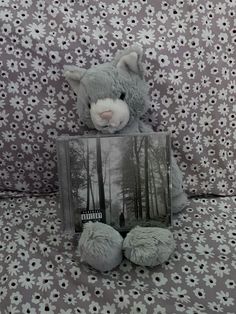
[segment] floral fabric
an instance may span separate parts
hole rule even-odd
[[[145,76],[150,88],[150,109],[145,118],[156,130],[171,130],[173,139],[173,146],[180,166],[185,176],[185,188],[189,193],[200,194],[236,195],[235,162],[236,137],[235,76],[235,0],[216,1],[190,0],[159,1],[153,0],[120,0],[116,1],[108,0],[101,1],[87,0],[0,0],[0,66],[1,70],[0,87],[0,190],[45,193],[54,191],[58,188],[57,181],[55,142],[56,137],[62,134],[77,134],[84,131],[75,107],[75,97],[62,75],[62,70],[65,63],[87,68],[99,63],[110,61],[118,49],[124,48],[135,43],[141,44],[144,49]]]
[[[60,219],[57,214],[57,196],[50,197],[34,197],[1,199],[0,205],[0,313],[39,314],[134,314],[138,313],[147,314],[171,314],[175,313],[196,314],[209,314],[214,313],[235,314],[236,266],[236,215],[235,211],[236,203],[236,197],[192,199],[186,209],[174,219],[172,230],[177,244],[177,248],[170,260],[162,265],[154,268],[147,268],[136,266],[125,260],[113,272],[99,273],[80,263],[79,259],[76,254],[77,237],[62,233]]]

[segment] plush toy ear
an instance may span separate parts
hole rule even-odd
[[[71,66],[65,66],[64,69],[64,75],[67,80],[74,91],[77,92],[78,88],[78,87],[80,84],[80,82],[86,71],[86,69],[78,68]]]
[[[138,74],[142,79],[143,77],[143,69],[141,61],[142,55],[142,49],[139,47],[131,47],[124,51],[119,55],[116,58],[116,65],[117,69],[128,72],[131,74]]]

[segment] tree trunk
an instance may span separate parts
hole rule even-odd
[[[105,198],[104,185],[103,178],[102,165],[101,146],[100,138],[97,138],[96,141],[97,162],[97,172],[98,180],[99,198],[99,203],[100,211],[102,212],[102,216],[103,218],[102,220],[104,223],[105,219]]]
[[[136,159],[136,166],[137,184],[137,192],[139,208],[138,209],[138,218],[142,219],[142,210],[143,212],[142,205],[142,197],[141,184],[140,167],[139,152],[137,144],[137,138],[138,137],[134,136],[134,151]]]
[[[154,207],[154,203],[153,196],[154,198],[153,185],[151,177],[149,181],[150,183],[150,193],[151,201],[150,199],[151,203],[150,212],[150,217],[151,219],[155,218]]]
[[[151,172],[153,185],[154,191],[155,207],[156,216],[160,215],[159,214],[158,206],[157,195],[157,191],[155,181],[153,168],[152,161],[150,161],[151,165]]]
[[[88,140],[87,143],[86,153],[87,153],[86,159],[87,181],[87,199],[86,210],[88,211],[90,208],[90,173],[89,158],[89,151]]]
[[[132,164],[134,178],[133,195],[134,210],[135,218],[138,219],[139,206],[137,198],[138,198],[137,185],[137,175],[136,168],[134,162],[134,140],[132,140],[132,148],[131,152]]]
[[[157,160],[156,164],[158,165],[159,174],[161,179],[161,186],[163,201],[165,205],[168,204],[167,201],[166,189],[165,185],[166,181],[163,175],[163,174],[160,164],[160,158],[157,153],[153,151],[154,158],[158,159]],[[159,211],[159,215],[163,215],[162,209],[160,210]],[[165,160],[164,161],[165,163]]]
[[[93,206],[93,210],[95,210],[95,203],[93,190],[91,178],[90,176],[90,188],[92,199]]]
[[[111,219],[111,211],[112,207],[111,204],[112,206],[111,193],[111,176],[110,161],[110,156],[109,159],[109,210],[110,214],[109,216],[110,218],[108,219]]]
[[[144,158],[145,158],[144,162],[144,166],[145,184],[145,191],[146,209],[146,219],[150,219],[150,211],[149,194],[149,170],[148,153],[148,139],[149,138],[145,137],[145,153]]]
[[[124,214],[125,202],[125,198],[124,183],[124,178],[123,176],[122,189],[122,211]]]
[[[125,225],[125,217],[123,212],[121,212],[119,216],[119,225],[120,227],[124,227]]]

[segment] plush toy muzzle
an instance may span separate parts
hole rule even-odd
[[[115,133],[122,129],[126,126],[129,121],[130,116],[130,112],[127,103],[121,99],[117,99],[105,98],[106,99],[101,99],[96,102],[91,104],[90,113],[94,126],[97,130],[103,133]]]

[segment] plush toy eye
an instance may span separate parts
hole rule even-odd
[[[126,95],[125,94],[123,91],[120,96],[120,99],[123,100],[124,100]]]
[[[92,104],[88,103],[88,108],[91,109],[91,105]]]

